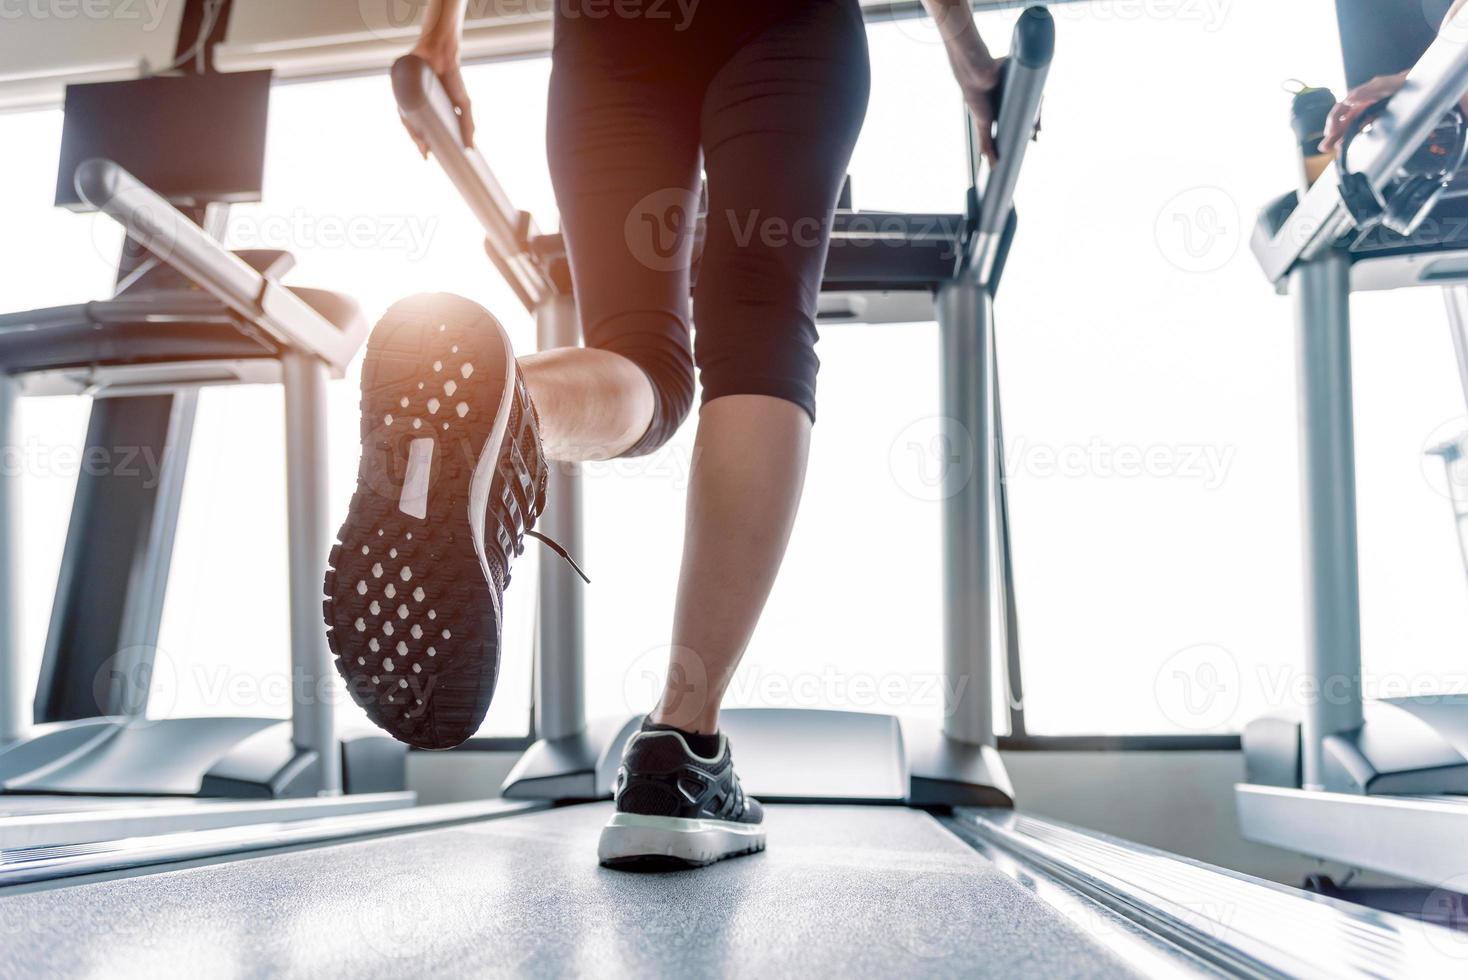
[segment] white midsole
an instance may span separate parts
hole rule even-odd
[[[666,817],[619,813],[612,817],[602,831],[598,849],[599,860],[605,861],[634,857],[666,857],[700,863],[763,848],[766,834],[762,825],[710,819]]]
[[[473,546],[487,580],[491,574],[484,547],[484,531],[489,498],[498,461],[499,449],[503,441],[510,413],[511,400],[514,396],[517,364],[510,342],[503,330],[496,325],[506,349],[506,373],[502,394],[491,433],[481,450],[471,482],[468,501],[468,515]]]

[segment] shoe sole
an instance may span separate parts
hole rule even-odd
[[[501,606],[483,551],[484,518],[491,495],[509,496],[509,479],[534,487],[525,462],[536,452],[533,416],[517,373],[510,342],[496,319],[476,304],[454,295],[417,296],[394,305],[371,331],[362,371],[361,424],[362,457],[349,511],[330,553],[323,606],[329,644],[350,694],[376,725],[408,744],[425,748],[452,748],[477,732],[492,698],[498,674]]]
[[[702,867],[724,859],[760,852],[765,849],[766,837],[763,826],[711,819],[695,819],[619,813],[614,815],[601,832],[598,849],[599,862],[604,866],[615,868],[635,868]]]

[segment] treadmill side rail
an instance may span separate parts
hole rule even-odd
[[[26,848],[58,847],[184,832],[404,809],[416,805],[416,794],[407,790],[387,793],[345,796],[262,800],[128,799],[65,798],[59,806],[48,806],[46,797],[10,797],[0,801],[0,852],[13,852]]]
[[[20,474],[10,465],[0,466],[0,748],[22,735],[27,727],[18,631],[19,531],[18,497],[20,488]],[[15,380],[0,373],[0,453],[6,457],[19,440],[16,414],[19,392]]]
[[[1450,796],[1407,796],[1391,797],[1325,792],[1241,783],[1234,788],[1240,831],[1248,840],[1437,887],[1460,888],[1457,882],[1445,887],[1443,883],[1468,865],[1468,799]]]
[[[0,888],[11,885],[225,856],[232,858],[252,852],[295,847],[514,816],[534,809],[534,805],[492,800],[422,806],[402,806],[400,801],[378,797],[378,805],[355,812],[279,822],[232,825],[83,844],[26,848],[0,854]],[[348,797],[347,807],[356,810]]]
[[[959,834],[1018,858],[1032,867],[1030,873],[1046,876],[1165,938],[1226,975],[1281,977],[1413,977],[1462,975],[1461,937],[1449,929],[1288,887],[1059,822],[1012,813],[962,809],[950,824]],[[1454,851],[1462,857],[1462,836]]]
[[[286,346],[309,353],[327,362],[337,373],[343,371],[363,342],[368,325],[360,318],[339,329],[288,289],[260,274],[241,258],[227,250],[188,217],[113,161],[95,158],[79,165],[76,172],[76,186],[82,198],[120,223],[133,238],[247,320],[257,324]]]

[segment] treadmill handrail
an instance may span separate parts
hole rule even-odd
[[[407,54],[393,63],[391,75],[400,114],[424,140],[484,229],[486,253],[530,312],[558,291],[542,256],[532,249],[539,234],[526,213],[516,209],[477,147],[464,147],[457,113],[435,72],[422,58]],[[1055,19],[1045,7],[1031,7],[1021,15],[1015,27],[999,115],[997,141],[1001,157],[985,183],[977,226],[959,266],[986,281],[993,274],[1027,147],[1037,129],[1040,105],[1055,46]],[[971,156],[974,134],[969,124]]]
[[[120,223],[128,235],[241,316],[287,347],[304,351],[322,359],[339,371],[355,356],[365,333],[365,323],[336,327],[287,288],[266,278],[224,247],[189,218],[114,161],[94,157],[78,166],[74,179],[81,198]]]
[[[1363,174],[1377,192],[1383,190],[1406,160],[1421,146],[1436,125],[1468,92],[1468,43],[1458,39],[1468,36],[1468,6],[1460,10],[1410,71],[1402,89],[1387,102],[1383,112],[1351,144],[1348,164],[1353,172]],[[1267,278],[1277,285],[1298,263],[1311,261],[1330,249],[1350,225],[1350,218],[1339,192],[1339,176],[1333,167],[1322,175],[1273,237],[1257,236],[1252,246]]]
[[[190,291],[151,291],[134,295],[0,315],[0,335],[18,332],[119,323],[168,322],[183,320],[211,321],[228,318],[228,314],[213,297]]]
[[[1045,7],[1030,7],[1020,16],[1014,31],[997,120],[995,145],[999,158],[983,183],[976,229],[968,244],[963,262],[964,274],[976,276],[981,285],[987,286],[992,275],[1029,143],[1036,133],[1044,90],[1053,58],[1055,42],[1055,19]],[[978,190],[979,154],[973,120],[969,117],[968,128],[971,176]]]
[[[526,214],[516,209],[492,172],[478,148],[463,145],[459,119],[437,75],[423,59],[409,54],[395,61],[390,72],[400,114],[426,141],[430,149],[484,229],[486,252],[529,311],[533,311],[557,289],[526,246],[538,233]]]

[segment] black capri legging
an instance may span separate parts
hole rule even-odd
[[[729,394],[763,394],[794,402],[814,417],[817,368],[815,312],[829,239],[830,219],[866,109],[870,79],[865,30],[857,0],[558,0],[549,105],[548,154],[586,345],[623,354],[647,373],[657,397],[653,422],[628,455],[650,453],[669,439],[692,407],[694,363],[699,369],[704,402]],[[707,175],[709,215],[691,307],[697,342],[690,344],[690,277],[701,168]]]

